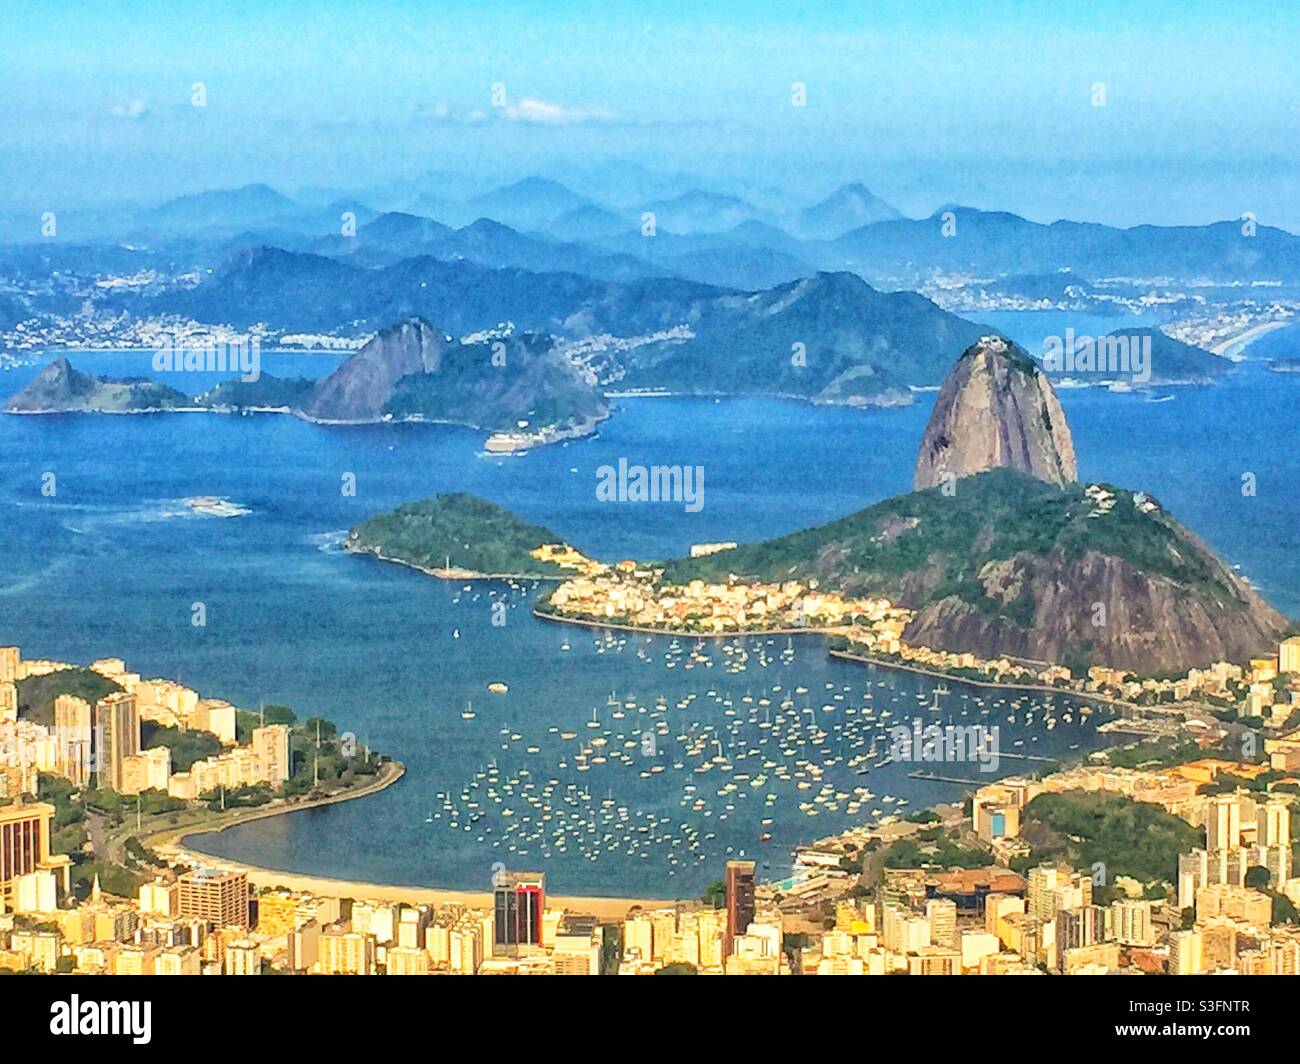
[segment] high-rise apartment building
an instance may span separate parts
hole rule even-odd
[[[17,683],[19,676],[20,650],[17,646],[0,647],[0,683]]]
[[[493,956],[517,957],[541,951],[542,943],[542,921],[545,904],[544,875],[537,872],[503,872],[494,889],[494,927]]]
[[[249,889],[247,872],[226,872],[200,867],[181,876],[177,884],[177,913],[180,918],[198,918],[219,928],[234,927],[245,929],[249,928]]]
[[[1174,931],[1169,936],[1169,975],[1192,975],[1201,974],[1204,970],[1202,934],[1198,929]]]
[[[67,856],[50,854],[51,827],[55,809],[47,803],[34,802],[14,804],[0,808],[0,897],[6,909],[13,907],[19,878],[36,872],[49,871],[54,872],[64,893],[68,890],[68,868],[70,861]]]
[[[1282,673],[1289,673],[1295,676],[1300,674],[1300,636],[1292,636],[1280,642],[1278,671]]]
[[[253,729],[251,737],[251,744],[260,778],[274,787],[278,787],[288,781],[292,774],[289,726],[281,724],[273,724]]]
[[[957,949],[960,943],[957,931],[957,910],[955,901],[947,899],[931,899],[926,902],[926,916],[929,922],[931,943],[937,946]]]
[[[330,928],[323,932],[318,939],[319,958],[316,966],[320,974],[333,975],[371,975],[375,973],[376,947],[374,936],[366,933],[352,932],[337,928]]]
[[[1114,902],[1111,907],[1113,937],[1122,944],[1133,946],[1151,946],[1155,941],[1152,919],[1153,904],[1150,900],[1132,899],[1122,899]]]
[[[1095,945],[1106,940],[1106,910],[1100,906],[1088,905],[1077,908],[1060,910],[1055,914],[1056,926],[1056,945],[1059,957],[1063,960],[1065,951]]]
[[[92,763],[94,714],[91,705],[83,699],[66,694],[55,697],[54,708],[55,772],[79,787],[86,786],[90,781]]]
[[[1091,904],[1092,884],[1090,876],[1073,870],[1064,864],[1059,866],[1044,864],[1029,870],[1026,912],[1042,921],[1051,921],[1058,910],[1082,908]]]
[[[1207,849],[1211,851],[1232,849],[1240,846],[1241,836],[1241,802],[1237,795],[1217,795],[1207,802],[1205,814],[1205,826],[1207,834]]]
[[[123,789],[125,759],[140,754],[140,726],[135,696],[125,692],[115,692],[98,701],[95,706],[93,764],[97,785],[119,791]]]
[[[751,861],[737,861],[727,861],[725,877],[725,891],[727,915],[727,923],[724,940],[724,957],[732,955],[735,939],[746,932],[755,915],[755,863]]]

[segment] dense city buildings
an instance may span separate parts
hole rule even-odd
[[[269,970],[308,974],[649,974],[667,969],[716,974],[1023,974],[1186,973],[1290,974],[1300,971],[1300,925],[1286,913],[1300,902],[1300,879],[1293,875],[1292,805],[1300,760],[1300,732],[1242,710],[1264,728],[1259,760],[1235,759],[1217,750],[1160,766],[1120,767],[1103,753],[1051,771],[1004,776],[975,788],[964,811],[957,805],[906,818],[892,815],[795,849],[794,875],[779,884],[760,882],[754,860],[727,860],[715,892],[701,901],[632,907],[620,918],[549,906],[544,873],[499,869],[482,903],[424,904],[349,898],[251,886],[248,873],[172,852],[133,896],[114,896],[95,883],[80,901],[69,888],[70,858],[50,851],[54,806],[32,800],[40,773],[62,778],[69,786],[188,800],[255,783],[281,785],[293,775],[293,730],[251,714],[240,724],[235,707],[167,680],[143,680],[115,658],[91,665],[122,690],[91,701],[69,694],[52,699],[49,727],[0,714],[0,768],[12,798],[0,808],[0,968],[95,973],[256,975]],[[1192,840],[1152,882],[1109,876],[1105,861],[1090,865],[1037,858],[1025,832],[1037,799],[1113,800],[1151,808],[1185,825]],[[1180,697],[1199,691],[1245,692],[1258,683],[1290,702],[1295,641],[1287,640],[1273,657],[1190,673]],[[142,747],[142,721],[211,735],[221,750],[174,773],[167,746]],[[894,851],[937,833],[981,856],[975,868],[930,863],[934,844]],[[1193,751],[1214,746],[1226,733],[1187,715],[1151,736],[1192,736]],[[0,669],[16,681],[73,668],[63,663],[24,661],[14,648],[2,650]],[[888,861],[868,874],[861,858],[875,849],[916,854],[914,865]],[[1133,681],[1093,670],[1087,683],[1121,690]]]

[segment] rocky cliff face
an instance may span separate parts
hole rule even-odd
[[[330,422],[368,422],[388,418],[447,422],[498,431],[590,431],[609,411],[594,381],[556,348],[550,336],[522,333],[495,340],[464,343],[449,338],[421,318],[410,318],[379,333],[331,375],[313,389],[301,412],[311,419]]]
[[[383,330],[313,390],[304,411],[311,418],[326,421],[373,421],[381,416],[399,380],[411,374],[436,372],[450,343],[443,333],[422,319],[412,318]]]
[[[1178,545],[1203,568],[1203,577],[1192,582],[1146,571],[1126,559],[1093,550],[1072,558],[1057,550],[1043,557],[1024,552],[978,565],[976,577],[988,601],[970,601],[951,595],[922,604],[903,635],[908,643],[972,652],[985,659],[1010,656],[1048,662],[1084,660],[1146,675],[1228,660],[1240,662],[1271,651],[1287,629],[1288,622],[1185,528],[1169,520]],[[1028,626],[1007,616],[999,607],[1022,602]],[[904,591],[899,601],[924,602],[923,580],[910,595]]]
[[[961,478],[997,468],[1010,468],[1053,483],[1064,484],[1077,480],[1077,466],[1071,437],[1062,409],[1047,378],[1025,352],[1000,337],[987,336],[966,350],[944,380],[925,432],[916,465],[914,484],[918,490],[942,484],[947,473]]]
[[[12,397],[5,406],[10,410],[29,410],[65,408],[70,404],[79,404],[88,400],[96,391],[97,383],[93,376],[76,371],[65,357],[52,362],[33,379],[26,388]]]

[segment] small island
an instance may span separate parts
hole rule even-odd
[[[344,547],[351,552],[371,554],[385,561],[407,565],[437,577],[449,579],[492,578],[563,579],[566,574],[563,562],[571,557],[574,562],[582,556],[564,546],[562,537],[547,528],[527,522],[496,504],[468,493],[450,493],[406,504],[368,519],[349,531]]]
[[[192,407],[193,403],[184,393],[151,379],[139,377],[118,378],[98,377],[77,371],[65,357],[53,362],[24,389],[5,403],[4,411],[10,413],[92,412],[107,413],[144,413],[168,411]]]

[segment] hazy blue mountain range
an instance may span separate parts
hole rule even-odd
[[[600,278],[624,279],[654,275],[653,265],[631,255],[607,253],[576,242],[563,241],[539,234],[525,234],[499,222],[483,217],[457,230],[433,220],[400,212],[388,212],[359,228],[353,236],[334,235],[317,239],[305,249],[366,265],[388,265],[404,259],[427,255],[448,261],[463,260],[491,267],[515,267],[536,272],[563,270]]]
[[[591,204],[586,204],[571,209],[549,223],[548,232],[562,239],[580,241],[585,240],[592,241],[624,234],[631,224],[631,217]]]
[[[526,229],[541,229],[572,211],[593,205],[589,200],[556,181],[539,177],[530,177],[470,199],[468,206],[480,217],[492,218],[514,227]]]
[[[365,333],[412,315],[438,321],[457,335],[512,322],[523,329],[582,335],[607,332],[633,336],[680,324],[683,304],[724,290],[668,278],[615,282],[560,272],[535,273],[515,268],[493,269],[465,261],[446,261],[429,255],[404,260],[374,270],[324,256],[261,247],[242,250],[198,287],[176,289],[155,298],[122,297],[122,305],[136,313],[178,313],[206,322],[225,322],[241,327],[262,321],[279,330],[335,330]]]
[[[664,278],[617,283],[568,274],[486,269],[466,262],[449,263],[428,257],[405,260],[380,270],[362,269],[329,258],[265,248],[243,252],[203,285],[132,304],[242,328],[259,321],[289,331],[372,328],[415,315],[438,321],[458,335],[511,322],[519,329],[554,333],[576,339],[606,334],[634,338],[676,328],[680,335],[643,344],[618,355],[609,377],[620,387],[699,392],[785,394],[838,402],[908,401],[908,386],[937,385],[952,357],[987,330],[948,313],[914,293],[882,293],[849,274],[823,274],[748,293]]]
[[[709,232],[727,229],[746,221],[757,218],[763,212],[736,196],[720,194],[700,189],[693,189],[669,200],[652,201],[643,210],[654,215],[656,226],[677,233]]]
[[[832,241],[830,253],[840,268],[856,270],[868,278],[918,278],[933,270],[991,276],[1047,273],[1066,267],[1084,278],[1125,277],[1233,280],[1300,280],[1300,237],[1268,226],[1258,226],[1253,236],[1243,235],[1241,222],[1226,221],[1197,227],[1140,226],[1128,229],[1067,221],[1043,225],[1006,212],[989,212],[957,207],[920,220],[901,219],[864,226]],[[951,236],[944,236],[945,214],[949,214]]]
[[[886,287],[912,287],[937,271],[981,278],[992,294],[1050,298],[1061,270],[1077,286],[1113,277],[1230,282],[1261,279],[1300,284],[1300,237],[1263,225],[1247,237],[1239,220],[1184,227],[1140,226],[1128,229],[1065,220],[1045,225],[1005,212],[948,207],[924,219],[905,218],[861,183],[847,184],[815,203],[772,207],[772,190],[752,188],[753,198],[719,190],[683,174],[667,182],[647,174],[641,197],[621,186],[619,203],[602,201],[549,178],[532,177],[475,192],[484,182],[433,173],[392,187],[356,190],[309,188],[292,197],[262,184],[188,195],[157,205],[60,212],[57,239],[42,238],[38,216],[0,217],[0,232],[14,244],[0,247],[0,270],[40,275],[42,254],[48,267],[99,278],[145,268],[176,272],[213,269],[235,250],[261,244],[346,257],[373,266],[423,255],[545,272],[558,270],[614,279],[661,274],[740,288],[766,287],[823,270],[848,270]],[[655,213],[655,235],[644,236],[642,218],[647,209]],[[628,167],[629,184],[640,171]],[[37,313],[52,309],[36,300]]]
[[[302,208],[288,197],[264,184],[256,184],[228,190],[218,190],[179,197],[143,213],[142,219],[160,228],[193,229],[208,227],[248,226],[270,221],[299,212]]]
[[[636,230],[628,230],[597,242],[611,253],[637,257],[657,274],[740,288],[762,288],[806,276],[816,271],[815,257],[808,254],[798,241],[766,223],[748,221],[723,232],[680,234],[658,229],[652,238]]]

